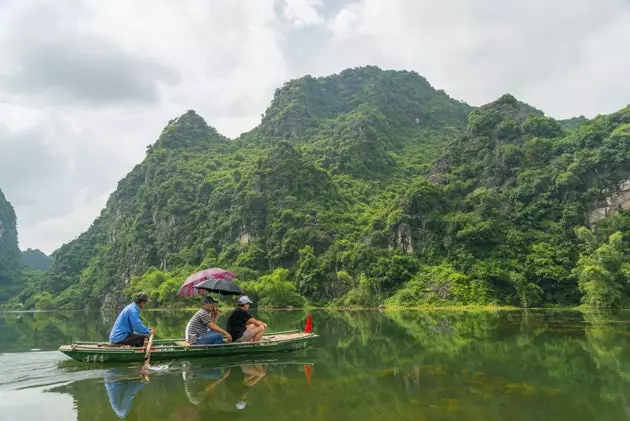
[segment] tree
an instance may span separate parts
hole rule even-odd
[[[616,232],[609,237],[607,243],[601,245],[591,253],[586,252],[582,254],[576,266],[575,271],[582,294],[582,302],[589,307],[598,308],[619,308],[628,302],[628,284],[630,280],[630,264],[628,260],[628,254],[623,252],[622,233]],[[580,230],[580,236],[588,242],[587,250],[594,248],[594,236],[588,234],[585,230]]]

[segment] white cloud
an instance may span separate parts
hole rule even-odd
[[[119,179],[143,158],[146,145],[152,143],[169,120],[192,108],[224,134],[233,137],[255,126],[275,92],[287,79],[308,74],[321,75],[339,72],[345,68],[371,64],[386,68],[413,69],[456,98],[477,105],[491,101],[507,91],[557,117],[613,112],[630,102],[630,54],[630,4],[625,0],[526,1],[464,0],[227,0],[219,2],[204,0],[114,0],[2,1],[0,8],[0,186],[16,208],[22,247],[39,247],[49,252],[84,231],[98,214]]]
[[[302,28],[311,26],[324,24],[324,19],[319,10],[321,8],[322,4],[321,0],[284,0],[284,6],[283,10],[285,18],[291,22],[296,28]]]
[[[0,48],[4,53],[0,65],[0,186],[17,210],[21,248],[39,247],[48,253],[86,229],[104,205],[107,196],[126,173],[143,158],[146,145],[152,143],[169,120],[192,108],[225,135],[235,136],[257,124],[275,89],[289,77],[281,47],[280,17],[276,13],[274,0],[243,0],[226,2],[147,0],[133,1],[62,0],[53,3],[12,0],[0,3]]]
[[[328,27],[336,40],[342,40],[355,29],[355,25],[359,20],[361,9],[360,4],[354,3],[350,3],[341,9],[333,19],[329,22]]]
[[[491,101],[508,91],[560,118],[579,114],[593,115],[599,112],[612,112],[626,105],[630,96],[630,86],[621,75],[630,73],[630,35],[630,3],[624,0],[581,0],[568,3],[543,0],[518,1],[470,0],[453,0],[442,2],[427,0],[363,0],[351,9],[343,9],[329,26],[334,36],[344,40],[331,54],[338,54],[346,65],[376,64],[391,68],[412,68],[424,76],[433,84],[444,89],[453,96],[477,105]],[[602,84],[607,85],[606,91],[602,92]]]

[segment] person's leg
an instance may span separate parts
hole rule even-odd
[[[263,326],[259,326],[261,327],[256,327],[255,329],[253,341],[258,342],[256,341],[260,341],[263,336],[265,331],[265,327]]]
[[[223,335],[217,332],[211,331],[210,330],[207,334],[199,338],[195,345],[221,344],[223,341]]]
[[[116,344],[121,345],[129,345],[135,347],[140,347],[144,345],[144,341],[148,337],[144,335],[132,334]]]
[[[265,331],[264,327],[250,325],[240,338],[236,342],[248,342],[259,341]]]

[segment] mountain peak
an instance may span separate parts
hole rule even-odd
[[[521,124],[530,117],[545,118],[543,112],[530,105],[520,101],[510,94],[506,94],[492,102],[484,105],[472,111],[468,117],[468,130],[472,135],[501,136],[497,131],[502,132],[506,131],[515,133],[517,132],[506,126],[515,127]]]
[[[206,123],[206,121],[193,110],[188,110],[187,112],[169,122],[154,145],[147,147],[147,153],[149,154],[157,148],[173,149],[184,148],[191,148],[196,149],[209,147],[212,143],[223,142],[227,140],[224,136],[220,135],[216,129]]]
[[[276,91],[272,102],[264,114],[259,130],[260,134],[287,139],[299,138],[334,119],[342,115],[359,114],[375,114],[394,119],[398,125],[408,124],[413,125],[419,124],[460,126],[472,108],[467,105],[452,99],[443,91],[434,89],[425,78],[413,71],[383,70],[375,66],[364,66],[345,70],[337,74],[316,78],[309,75],[289,81]]]
[[[538,116],[543,117],[544,113],[540,110],[526,103],[519,100],[511,94],[508,93],[503,95],[493,102],[483,105],[478,109],[482,110],[493,109],[498,111],[507,116],[518,117],[519,120],[523,119],[532,114]]]

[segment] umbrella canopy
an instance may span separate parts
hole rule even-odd
[[[234,283],[221,279],[210,279],[197,284],[196,287],[197,289],[204,290],[217,293],[224,295],[244,295],[244,291],[240,287]]]
[[[229,282],[236,278],[236,274],[220,268],[210,268],[195,273],[189,276],[179,289],[176,295],[185,296],[193,296],[199,293],[197,285],[208,280],[223,280]]]

